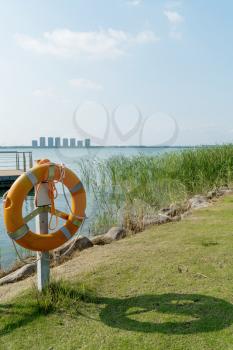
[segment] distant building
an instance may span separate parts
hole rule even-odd
[[[78,140],[77,142],[77,146],[78,148],[82,148],[83,146],[83,141],[82,140]]]
[[[54,146],[54,142],[53,137],[48,137],[48,147],[51,148]]]
[[[46,145],[46,138],[44,137],[40,137],[40,147],[45,147]]]
[[[55,147],[59,148],[60,146],[61,148],[61,141],[60,137],[55,137]]]
[[[88,147],[86,148],[90,147],[91,142],[90,139],[85,139],[85,147]]]
[[[32,140],[32,146],[33,148],[37,148],[38,146],[38,141],[36,140]]]
[[[63,147],[67,148],[69,146],[68,139],[69,138],[63,138]]]
[[[76,139],[74,138],[70,138],[70,147],[76,147]]]

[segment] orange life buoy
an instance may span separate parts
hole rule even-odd
[[[18,244],[25,248],[35,251],[47,251],[52,250],[62,245],[74,235],[81,225],[85,217],[86,201],[86,194],[82,183],[73,171],[61,165],[52,163],[46,160],[41,162],[25,173],[20,176],[14,183],[7,194],[4,203],[4,219],[7,231],[11,239],[15,240]],[[56,215],[66,220],[65,224],[55,232],[46,234],[38,234],[31,231],[27,224],[27,220],[23,217],[22,212],[23,203],[26,197],[33,187],[42,182],[52,181],[62,182],[69,189],[71,196],[71,213],[67,214],[63,212],[56,210]],[[47,208],[42,207],[37,209],[38,212],[41,212]],[[61,178],[61,174],[63,174],[62,181]],[[30,213],[27,217],[30,219]]]

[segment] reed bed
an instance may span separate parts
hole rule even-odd
[[[159,209],[163,208],[175,203],[177,204],[184,203],[187,199],[196,194],[204,194],[213,189],[231,185],[233,181],[233,145],[222,145],[224,146],[206,147],[178,152],[166,153],[162,155],[154,156],[139,155],[133,157],[115,156],[106,160],[95,159],[81,162],[80,166],[85,183],[90,193],[92,202],[94,200],[94,212],[91,229],[92,234],[99,234],[105,232],[108,228],[114,224],[120,224],[128,227],[129,222],[136,222],[139,226],[145,216],[152,216],[157,214]]]

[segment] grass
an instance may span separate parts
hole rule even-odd
[[[56,280],[41,296],[31,289],[13,300],[0,302],[0,350],[42,349],[64,350],[81,349],[108,349],[205,350],[233,350],[233,275],[232,271],[233,261],[232,215],[233,199],[231,195],[220,200],[214,206],[200,210],[178,223],[173,223],[157,227],[152,227],[144,232],[106,246],[87,250],[79,257],[63,265],[63,280]],[[82,270],[82,265],[87,265],[88,269]],[[72,280],[69,273],[72,268]]]
[[[181,204],[193,195],[204,193],[219,187],[232,184],[233,180],[233,145],[226,145],[207,148],[202,148],[194,150],[187,150],[180,152],[165,153],[165,155],[153,156],[142,155],[131,157],[116,156],[106,160],[97,160],[99,159],[85,161],[80,165],[86,186],[92,195],[91,201],[96,203],[93,217],[91,217],[92,223],[91,232],[95,234],[103,233],[114,224],[122,225],[129,229],[136,227],[140,227],[145,215],[154,217],[160,208],[166,207],[173,203]]]

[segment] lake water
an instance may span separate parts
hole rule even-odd
[[[170,149],[166,148],[139,148],[135,147],[133,148],[106,148],[74,149],[27,149],[18,149],[18,151],[33,151],[33,160],[47,158],[56,163],[64,163],[69,168],[76,172],[82,181],[82,178],[78,166],[79,161],[83,159],[92,159],[90,158],[106,159],[112,156],[117,155],[132,156],[141,154],[152,155],[161,154],[165,152],[178,151],[174,148]],[[1,208],[0,215],[0,266],[4,268],[10,267],[16,261],[16,254],[11,241],[5,231],[3,219],[3,211]],[[86,213],[88,218],[85,223],[82,229],[82,235],[90,235],[89,228],[90,223],[94,214],[93,205],[90,194],[87,193],[87,208]],[[23,210],[23,214],[27,214],[34,209],[34,198],[30,195],[25,202]],[[60,188],[58,198],[56,201],[56,207],[61,210],[68,212],[69,211],[66,205]],[[30,225],[31,229],[35,229],[35,223],[33,221]],[[0,204],[2,209],[2,194],[0,194]],[[24,252],[20,247],[19,250],[22,255]],[[7,151],[8,149],[2,149],[3,151]]]

